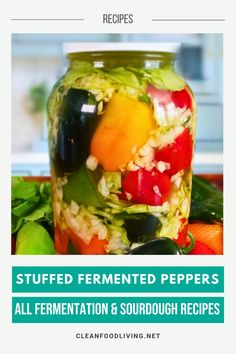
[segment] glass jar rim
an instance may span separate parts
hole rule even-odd
[[[172,65],[176,57],[176,53],[180,45],[179,43],[169,42],[148,42],[144,43],[140,42],[76,42],[73,43],[67,42],[63,44],[63,50],[71,66],[73,66],[74,62],[81,61],[92,63],[94,67],[103,68],[103,67],[112,68],[119,66],[150,67],[157,67],[167,65]]]
[[[180,43],[176,42],[144,42],[146,43],[140,42],[64,42],[63,45],[63,51],[65,55],[72,53],[85,52],[95,52],[128,51],[128,52],[133,51],[155,52],[159,52],[176,53],[180,47]]]
[[[176,57],[175,53],[166,52],[158,51],[142,51],[139,50],[135,51],[97,51],[81,52],[77,52],[66,54],[71,66],[74,62],[81,61],[92,63],[94,67],[101,68],[105,67],[109,68],[113,68],[119,66],[135,66],[149,68],[163,66],[168,65],[172,65]]]

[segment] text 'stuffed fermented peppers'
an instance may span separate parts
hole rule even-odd
[[[53,188],[53,201],[55,228],[55,246],[58,254],[129,254],[130,250],[148,243],[158,248],[158,243],[152,243],[156,238],[170,238],[180,247],[184,247],[186,242],[192,180],[192,168],[195,134],[195,117],[196,107],[193,94],[183,78],[176,74],[173,67],[175,54],[170,52],[120,51],[75,52],[68,54],[69,66],[67,71],[57,83],[51,93],[48,104],[50,157]],[[153,253],[160,254],[162,249],[158,249]]]

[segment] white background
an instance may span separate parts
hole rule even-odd
[[[133,1],[73,1],[69,0],[65,2],[40,0],[40,2],[22,0],[4,2],[5,10],[1,12],[1,63],[0,67],[1,89],[1,107],[0,154],[1,162],[0,185],[0,213],[1,217],[0,230],[0,333],[0,353],[68,353],[72,354],[84,352],[93,353],[141,353],[145,352],[150,353],[173,354],[198,353],[235,353],[234,331],[236,314],[235,309],[236,296],[235,287],[236,235],[235,230],[235,146],[235,82],[235,29],[233,23],[233,1],[225,1],[219,4],[214,1],[147,1],[143,2]],[[143,256],[130,259],[125,257],[77,256],[54,257],[46,256],[10,256],[10,215],[11,125],[11,99],[10,95],[11,75],[11,33],[22,33],[30,33],[81,33],[101,33],[105,32],[116,33],[152,33],[157,32],[224,33],[224,161],[225,183],[224,189],[225,221],[225,256],[172,257],[168,256],[157,257]],[[83,324],[11,324],[11,265],[141,265],[225,265],[225,324],[219,324]],[[75,334],[79,331],[86,332],[99,331],[122,332],[161,332],[160,340],[116,340],[75,340]],[[133,25],[102,25],[102,13],[134,13],[134,21]],[[11,21],[12,18],[82,18],[87,20],[83,22],[69,21]],[[225,21],[212,21],[152,22],[151,18],[176,19],[225,19]],[[136,294],[125,294],[130,297]]]

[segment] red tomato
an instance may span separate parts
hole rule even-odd
[[[162,161],[170,164],[170,169],[166,170],[169,175],[173,175],[182,170],[184,170],[190,167],[192,159],[193,147],[193,141],[192,137],[188,128],[184,128],[186,129],[177,137],[173,143],[166,146],[156,151],[155,156],[156,161]]]
[[[158,89],[153,86],[149,85],[147,89],[147,92],[151,95],[152,99],[157,99],[159,105],[166,106],[171,103],[174,103],[176,107],[181,108],[192,109],[193,102],[191,93],[187,87],[180,91],[170,91],[166,90]]]
[[[160,173],[157,169],[154,168],[150,171],[145,170],[144,168],[140,168],[140,169],[136,171],[132,171],[128,172],[124,179],[122,183],[122,187],[124,192],[130,194],[130,200],[135,203],[153,205],[162,205],[168,198],[171,188],[171,182],[169,176],[164,173]]]

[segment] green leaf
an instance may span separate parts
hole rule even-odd
[[[85,164],[81,166],[79,171],[73,174],[68,178],[68,182],[63,188],[63,198],[66,203],[70,203],[72,200],[79,204],[95,206],[96,207],[105,207],[106,205],[102,196],[97,189],[97,184],[95,180],[100,177],[94,175],[98,172],[96,171],[92,172],[87,168]]]
[[[210,182],[202,178],[197,176],[193,176],[192,192],[191,201],[190,220],[198,220],[208,222],[213,222],[215,221],[223,223],[223,193],[215,186]]]
[[[17,184],[18,184],[24,181],[23,177],[17,176],[12,176],[11,179],[11,185],[13,189]]]
[[[46,229],[37,223],[33,222],[27,222],[22,226],[18,232],[16,240],[16,255],[55,255],[55,250],[54,246],[53,241],[50,236]]]
[[[38,204],[36,209],[35,209],[30,213],[23,217],[23,220],[26,221],[36,221],[41,219],[45,217],[45,215],[49,213],[51,208],[51,205],[47,202],[42,202]]]
[[[17,183],[14,180],[14,184],[12,187],[12,199],[21,199],[26,200],[31,198],[37,195],[39,191],[39,183],[35,182],[24,181]]]
[[[146,78],[147,82],[151,83],[154,86],[159,89],[164,89],[162,90],[168,89],[164,84],[160,77],[158,69],[147,69],[146,72]]]
[[[24,201],[24,202],[13,208],[12,209],[12,213],[13,215],[22,217],[27,215],[33,211],[37,206],[40,201],[40,197],[39,196],[35,196],[29,199]]]
[[[140,81],[143,80],[143,76],[145,76],[146,72],[147,71],[143,68],[136,68],[128,66],[127,69],[128,70],[135,74],[136,76],[137,77],[138,77]]]
[[[73,86],[73,83],[77,80],[93,73],[100,72],[100,70],[96,68],[91,64],[90,63],[81,61],[82,62],[77,62],[73,64],[73,67],[68,70],[62,79],[62,84],[67,87],[69,86]]]
[[[51,199],[51,183],[49,182],[44,182],[42,183],[41,183],[39,188],[39,192],[41,196],[44,201],[49,201],[50,203]]]
[[[165,87],[169,90],[175,91],[179,91],[183,89],[186,85],[186,82],[178,75],[167,67],[168,68],[160,68],[158,71],[159,76]]]
[[[143,102],[147,104],[147,105],[151,105],[151,99],[149,95],[148,94],[144,94],[140,96],[139,95],[138,100],[141,102]]]
[[[54,222],[53,217],[53,212],[52,207],[50,204],[50,209],[45,213],[44,217],[45,223],[46,221],[49,225],[53,225],[53,220]]]
[[[167,66],[163,68],[153,69],[146,69],[147,76],[147,80],[153,84],[156,88],[174,91],[178,91],[182,90],[186,86],[186,82],[168,66]]]
[[[14,199],[11,201],[11,205],[12,209],[18,206],[24,202],[24,200],[20,199]]]
[[[16,216],[13,214],[12,213],[11,220],[11,233],[13,234],[17,232],[19,230],[23,223],[23,218],[21,217]]]
[[[129,86],[134,88],[139,89],[141,85],[135,74],[126,69],[122,67],[118,67],[118,68],[106,70],[104,70],[105,73],[110,80],[114,82],[125,86]]]

